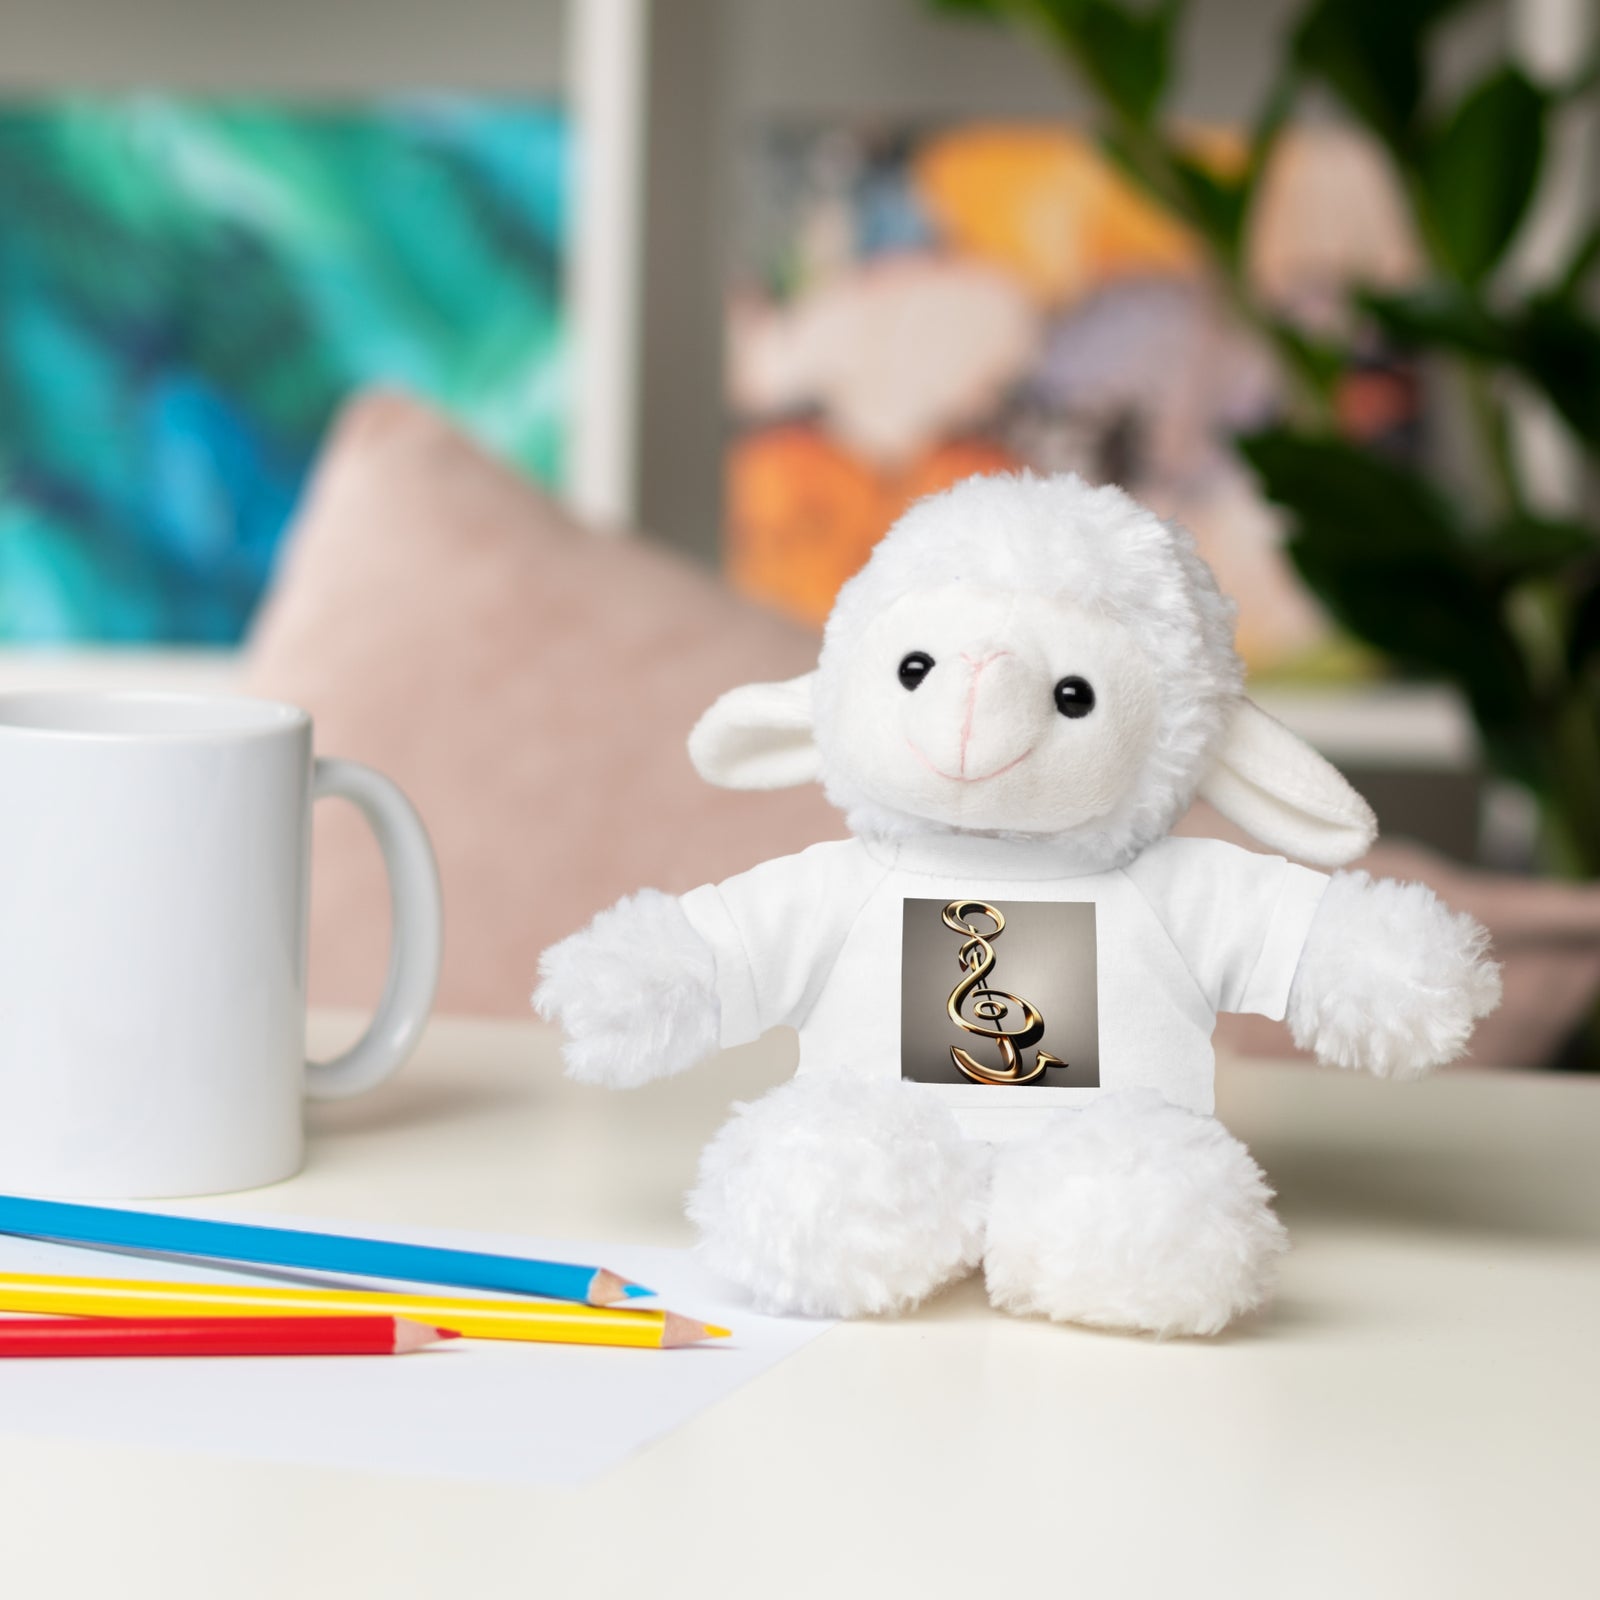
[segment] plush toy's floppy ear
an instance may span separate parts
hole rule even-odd
[[[713,785],[736,789],[778,789],[818,780],[821,761],[812,736],[814,673],[780,683],[746,685],[723,694],[702,717],[689,735],[689,756],[698,773]]]
[[[1330,763],[1271,716],[1247,700],[1241,702],[1212,770],[1199,786],[1198,795],[1265,845],[1317,866],[1338,867],[1365,853],[1377,835],[1376,820],[1368,804]]]

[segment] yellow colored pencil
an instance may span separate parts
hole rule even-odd
[[[471,1338],[634,1347],[669,1348],[727,1336],[729,1331],[667,1311],[526,1300],[441,1297],[405,1293],[284,1288],[0,1273],[0,1311],[89,1316],[282,1316],[380,1314],[420,1321]]]

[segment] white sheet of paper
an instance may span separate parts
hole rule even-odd
[[[585,1482],[724,1398],[827,1330],[829,1322],[756,1316],[685,1250],[390,1227],[381,1236],[421,1243],[601,1264],[658,1291],[640,1307],[662,1306],[732,1330],[732,1339],[665,1351],[460,1340],[402,1358],[61,1359],[0,1361],[0,1431],[200,1451],[245,1458],[433,1477],[553,1485]],[[211,1282],[341,1282],[347,1287],[389,1287],[383,1282],[213,1268],[197,1262],[82,1249],[0,1235],[0,1271]],[[350,1234],[379,1232],[313,1218],[230,1218]]]

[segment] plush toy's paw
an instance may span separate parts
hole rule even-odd
[[[646,889],[599,913],[587,927],[546,950],[540,959],[540,983],[531,1000],[537,1013],[565,1030],[563,1053],[569,1075],[578,1081],[618,1088],[631,1087],[685,1070],[714,1053],[720,1039],[713,953],[692,927],[675,897]]]
[[[840,1072],[798,1077],[754,1103],[741,1105],[703,1153],[687,1213],[700,1229],[702,1256],[714,1271],[746,1288],[760,1310],[846,1317],[907,1310],[947,1282],[972,1270],[981,1256],[988,1148],[963,1137],[950,1111],[923,1086],[898,1080],[865,1080]]]
[[[1103,1328],[1147,1331],[1160,1335],[1212,1335],[1269,1298],[1287,1235],[1270,1208],[1271,1191],[1248,1151],[1215,1120],[1174,1106],[1149,1090],[1100,1097],[1089,1109],[1060,1112],[1031,1140],[1001,1147],[994,1164],[984,1265],[990,1299],[999,1309]]]
[[[1290,991],[1288,1019],[1295,1042],[1329,1065],[1364,1068],[1382,1077],[1408,1078],[1459,1057],[1465,1050],[1476,1021],[1494,1010],[1501,998],[1500,969],[1487,955],[1488,934],[1472,917],[1451,911],[1424,885],[1372,879],[1363,872],[1335,874],[1317,912]]]

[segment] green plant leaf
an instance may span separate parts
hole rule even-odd
[[[1269,498],[1292,511],[1303,525],[1333,531],[1342,547],[1376,561],[1412,561],[1454,556],[1465,547],[1464,533],[1449,503],[1428,481],[1402,466],[1344,440],[1324,435],[1307,435],[1279,426],[1244,436],[1238,442],[1241,451],[1259,475]]]
[[[1525,374],[1539,385],[1578,437],[1592,450],[1600,451],[1600,325],[1573,302],[1558,296],[1541,296],[1530,300],[1516,329],[1512,358]]]
[[[1245,218],[1250,196],[1244,179],[1221,177],[1178,150],[1169,151],[1168,159],[1182,186],[1190,219],[1211,242],[1230,259],[1236,258],[1241,247]]]
[[[1246,166],[1242,181],[1247,197],[1247,205],[1253,201],[1282,132],[1294,109],[1300,86],[1293,66],[1285,63],[1278,68],[1277,75],[1258,111],[1250,134]]]
[[[1475,564],[1491,581],[1508,585],[1532,577],[1559,572],[1578,563],[1595,562],[1600,556],[1600,530],[1572,520],[1523,515],[1496,525],[1471,544],[1471,555]]]
[[[1481,727],[1515,747],[1531,716],[1532,697],[1522,657],[1491,596],[1460,569],[1432,561],[1375,562],[1342,547],[1333,531],[1318,523],[1304,524],[1288,543],[1288,552],[1304,579],[1341,624],[1403,667],[1455,682],[1465,694]],[[1525,749],[1517,758],[1519,775],[1536,772],[1534,753]]]
[[[1318,0],[1298,25],[1293,38],[1293,57],[1304,72],[1321,80],[1393,150],[1408,153],[1425,85],[1425,41],[1430,29],[1452,11],[1475,0]]]
[[[1600,696],[1600,572],[1596,572],[1578,592],[1569,625],[1568,666],[1574,677],[1581,677],[1586,673],[1593,673],[1593,691]]]
[[[1555,292],[1559,298],[1571,298],[1577,296],[1583,288],[1589,275],[1600,262],[1600,220],[1597,220],[1578,244],[1558,285]]]
[[[1422,189],[1437,244],[1454,271],[1468,284],[1477,283],[1497,264],[1515,235],[1535,191],[1543,155],[1547,96],[1513,65],[1501,68],[1468,93],[1426,148],[1420,167]]]
[[[1465,534],[1449,504],[1419,475],[1338,439],[1274,429],[1241,440],[1241,449],[1260,475],[1268,497],[1292,515],[1288,553],[1312,589],[1344,627],[1403,666],[1456,682],[1467,696],[1481,725],[1518,772],[1533,775],[1535,754],[1523,747],[1531,696],[1524,663],[1500,612],[1499,589],[1476,570]]]
[[[1184,0],[1161,0],[1142,9],[1108,0],[1035,0],[1027,9],[1040,17],[1103,98],[1123,117],[1140,127],[1149,126],[1169,81],[1174,32],[1184,8]]]
[[[1492,311],[1473,294],[1458,287],[1436,286],[1408,295],[1363,295],[1360,303],[1393,338],[1418,349],[1437,347],[1475,359],[1512,366],[1541,390],[1583,444],[1600,453],[1600,323],[1568,295],[1556,293],[1534,296],[1517,311]]]
[[[1357,302],[1387,334],[1403,345],[1422,348],[1437,346],[1483,359],[1509,360],[1515,344],[1515,331],[1505,319],[1494,314],[1473,295],[1458,286],[1439,284],[1404,294],[1360,293]]]

